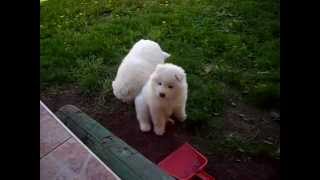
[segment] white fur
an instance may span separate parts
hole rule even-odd
[[[174,116],[179,120],[184,121],[187,116],[185,111],[188,91],[188,87],[186,79],[186,75],[184,71],[181,67],[168,63],[164,64],[159,64],[151,75],[147,82],[140,93],[135,99],[136,116],[139,122],[140,128],[142,132],[150,131],[151,129],[150,118],[152,122],[155,134],[159,135],[163,135],[165,131],[166,122],[175,122],[169,117]],[[165,94],[165,97],[161,97],[160,94],[161,93]],[[169,88],[170,85],[173,88]]]
[[[127,55],[123,60],[120,66],[119,66],[117,74],[115,80],[112,82],[113,92],[116,97],[124,102],[128,103],[134,100],[134,99],[138,94],[149,77],[154,70],[157,64],[163,63],[171,55],[161,50],[163,49],[155,42],[150,40],[146,40],[142,39],[135,43],[135,44]]]

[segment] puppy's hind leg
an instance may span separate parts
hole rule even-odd
[[[185,104],[178,106],[174,109],[174,115],[178,120],[182,122],[186,120],[187,116],[185,110]]]
[[[139,123],[140,129],[143,132],[147,132],[151,130],[151,126],[149,120],[149,113],[147,105],[144,101],[142,96],[140,95],[138,95],[135,99],[135,103],[136,115]]]

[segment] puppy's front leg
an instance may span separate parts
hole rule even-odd
[[[166,121],[165,115],[164,113],[159,110],[161,109],[155,108],[150,108],[150,109],[152,120],[154,127],[154,131],[156,135],[160,135],[160,136],[164,134],[165,133],[165,129]]]
[[[143,132],[147,132],[151,130],[151,127],[149,121],[149,115],[148,108],[146,104],[143,100],[143,97],[141,96],[137,96],[135,100],[136,115],[139,122],[140,130]]]

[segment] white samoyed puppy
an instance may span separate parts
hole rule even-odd
[[[113,92],[116,97],[124,102],[129,103],[133,101],[140,91],[157,65],[164,62],[171,55],[162,50],[158,43],[154,42],[155,41],[141,39],[137,42],[134,45],[124,59],[118,69],[117,74],[115,79],[112,83]]]
[[[181,67],[168,63],[163,64],[159,64],[149,78],[142,90],[139,94],[135,99],[135,104],[136,114],[140,127],[140,131],[146,132],[151,130],[151,126],[150,122],[154,123],[153,124],[153,129],[155,134],[159,135],[163,135],[165,131],[166,122],[174,122],[170,117],[173,115],[176,119],[180,121],[184,121],[187,116],[185,111],[187,98],[188,88],[185,71]]]

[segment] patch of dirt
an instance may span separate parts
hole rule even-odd
[[[207,172],[215,176],[219,180],[276,180],[280,179],[280,165],[279,160],[272,159],[265,157],[260,156],[258,157],[249,157],[235,154],[231,155],[223,155],[212,155],[208,156],[209,162],[206,169]]]
[[[276,122],[272,117],[271,112],[279,113],[278,110],[269,110],[265,109],[265,110],[258,109],[252,106],[242,103],[240,98],[233,98],[229,100],[229,105],[225,108],[224,119],[224,134],[228,135],[232,134],[246,139],[250,139],[252,141],[261,143],[266,142],[274,144],[280,146],[280,126],[279,122]]]
[[[159,162],[185,142],[190,142],[192,138],[192,134],[182,127],[181,123],[176,122],[175,125],[168,124],[165,135],[161,137],[157,136],[152,132],[142,133],[139,129],[135,114],[133,105],[124,104],[113,97],[104,100],[96,96],[89,96],[83,95],[78,87],[66,87],[62,88],[48,89],[40,93],[41,100],[55,113],[61,107],[67,104],[71,104],[76,106],[86,113],[127,143],[155,163]],[[279,160],[268,158],[270,157],[250,157],[239,154],[211,154],[206,156],[208,157],[208,164],[205,169],[207,173],[213,175],[219,180],[275,180],[280,179],[280,164]],[[274,140],[273,144],[278,142],[279,136],[280,128],[270,120],[268,112],[261,112],[249,106],[237,102],[237,107],[228,107],[224,115],[225,123],[225,133],[236,133],[246,138],[253,138],[259,141],[266,138]],[[246,119],[239,115],[243,113]]]

